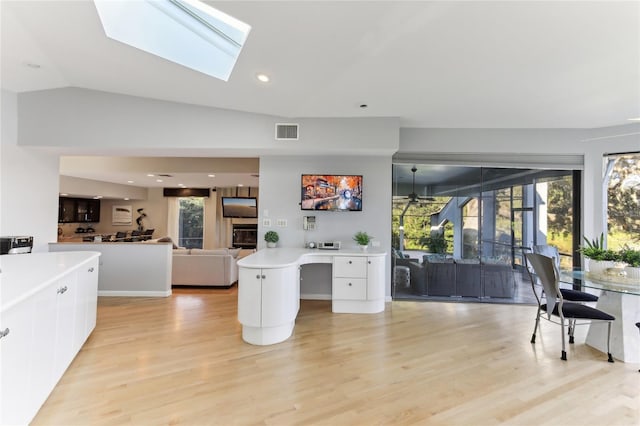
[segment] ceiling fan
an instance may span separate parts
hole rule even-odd
[[[408,199],[410,204],[417,203],[423,201],[435,201],[434,197],[426,196],[420,196],[416,193],[415,186],[415,181],[417,169],[415,165],[411,169],[412,175],[413,173],[412,180],[412,192],[405,197],[404,198]]]

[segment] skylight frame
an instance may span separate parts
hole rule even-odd
[[[181,65],[225,81],[229,78],[250,31],[251,26],[197,0],[148,0],[126,1],[93,0],[107,37]]]

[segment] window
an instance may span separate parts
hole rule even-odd
[[[178,232],[179,246],[189,248],[203,248],[204,226],[204,198],[200,197],[189,197],[187,198],[178,198],[179,209],[178,218]]]
[[[604,179],[604,187],[607,193],[606,215],[607,219],[607,248],[617,250],[626,245],[636,249],[640,249],[640,153],[610,155],[606,157],[606,169]]]

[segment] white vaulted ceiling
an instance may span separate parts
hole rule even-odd
[[[130,95],[288,117],[399,117],[402,127],[493,128],[594,128],[628,123],[627,119],[640,116],[640,3],[633,1],[570,2],[482,1],[460,2],[400,1],[251,1],[207,2],[215,7],[251,25],[252,30],[229,81],[221,81],[106,38],[92,1],[1,1],[1,88],[17,92],[72,86]],[[266,84],[257,82],[256,73],[267,73],[272,81]]]

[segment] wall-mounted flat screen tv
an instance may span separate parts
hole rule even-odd
[[[222,197],[222,205],[223,217],[228,218],[257,218],[257,199],[254,197]]]
[[[361,175],[321,175],[303,174],[301,180],[301,210],[353,211],[362,211],[362,182],[363,180]]]

